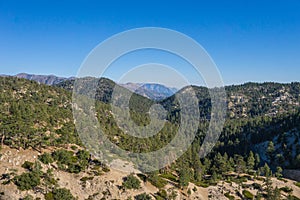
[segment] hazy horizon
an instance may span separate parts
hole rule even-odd
[[[106,78],[111,80],[118,84],[131,84],[129,83],[136,84],[160,84],[169,88],[174,88],[178,90],[179,90],[188,85],[185,85],[181,87],[177,87],[170,85],[162,83],[150,81],[148,82],[137,82],[133,81],[123,82],[119,82],[109,77],[103,76],[99,78]],[[247,81],[240,83],[228,84],[224,84],[224,86],[234,86],[243,85],[249,83],[257,83],[261,84],[266,83],[274,83],[285,84],[289,84],[295,82],[299,83],[300,81],[279,82],[277,82],[279,81]],[[36,74],[24,72],[19,72],[21,73],[13,74],[6,74],[0,73],[0,76],[16,76],[20,74],[34,75],[47,76],[54,76],[60,78],[68,78],[66,79],[72,78],[76,78],[76,76],[65,76],[67,77],[57,75],[55,74]],[[206,85],[202,85],[191,84],[189,85],[200,86],[206,87]],[[93,77],[96,78],[98,77]]]
[[[173,3],[155,1],[148,3],[104,2],[92,1],[88,3],[78,2],[51,2],[46,1],[30,2],[5,1],[0,3],[0,43],[0,74],[15,74],[23,72],[38,74],[51,74],[64,77],[76,76],[81,65],[86,57],[97,45],[115,34],[131,29],[143,27],[161,27],[176,30],[192,38],[206,50],[216,64],[223,79],[224,85],[241,84],[247,82],[287,82],[300,81],[300,59],[299,55],[300,49],[300,3],[296,1],[290,2],[255,1],[247,2],[213,2]],[[115,76],[108,76],[114,80],[118,80],[120,73],[139,65],[150,62],[162,63],[184,73],[192,84],[200,85],[202,81],[194,77],[194,73],[190,70],[191,66],[181,59],[165,52],[153,51],[143,51],[131,53],[122,58],[113,65],[109,73]],[[176,81],[171,77],[165,76],[169,85],[176,85]],[[146,78],[147,74],[139,78]]]

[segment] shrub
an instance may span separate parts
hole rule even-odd
[[[246,182],[248,181],[245,179],[252,180],[252,177],[249,175],[245,175],[241,177],[244,178],[243,181]]]
[[[166,173],[168,174],[161,174],[160,177],[167,179],[174,182],[178,182],[177,176],[176,178],[173,174],[169,173]]]
[[[89,163],[88,164],[89,158],[90,156],[88,152],[83,150],[79,150],[74,156],[74,152],[65,150],[63,148],[52,153],[52,156],[55,161],[57,161],[58,168],[65,171],[72,173],[78,173],[84,170],[85,170]]]
[[[158,188],[163,188],[167,183],[168,182],[155,174],[154,175],[150,175],[148,178],[148,181],[153,185]]]
[[[41,162],[45,164],[48,164],[53,163],[53,161],[54,161],[52,157],[49,153],[45,153],[39,156],[38,157]]]
[[[256,177],[256,180],[263,181],[265,181],[265,178],[263,177]]]
[[[74,145],[73,146],[72,144],[71,149],[74,150],[78,149],[78,147]]]
[[[252,185],[254,189],[258,190],[262,190],[262,186],[261,185],[257,183],[253,183]]]
[[[128,189],[138,189],[140,188],[140,184],[141,184],[140,180],[137,178],[132,174],[130,174],[130,175],[126,177],[123,179],[124,181],[122,185],[124,185],[122,186]]]
[[[105,165],[105,166],[102,167],[103,172],[109,172],[110,171],[109,167]]]
[[[190,187],[187,192],[187,193],[190,197],[191,193]]]
[[[68,165],[76,161],[74,157],[73,156],[73,152],[61,149],[62,150],[58,150],[52,153],[52,156],[54,159],[55,160],[62,164]]]
[[[33,169],[34,163],[27,161],[26,161],[22,164],[21,168],[22,167],[25,169],[32,171]]]
[[[300,187],[300,182],[295,182],[294,185],[297,185],[295,186]]]
[[[209,184],[207,183],[201,182],[197,182],[195,183],[198,187],[202,187],[205,188],[209,187]]]
[[[291,188],[286,186],[281,188],[280,189],[280,190],[286,193],[290,193],[294,190]]]
[[[165,200],[165,199],[159,196],[155,196],[155,200]]]
[[[23,191],[32,189],[40,184],[40,176],[38,172],[31,172],[27,173],[24,173],[19,176],[14,177],[13,181],[18,188],[19,189]]]
[[[163,199],[167,199],[168,196],[166,190],[159,190],[157,193],[157,195]]]
[[[62,188],[58,188],[60,189],[54,189],[53,191],[46,194],[45,195],[45,200],[75,200],[75,198],[68,189]]]
[[[225,196],[226,197],[230,200],[234,200],[235,199],[234,196],[230,195],[230,193],[228,192],[224,194]]]
[[[147,176],[143,174],[139,173],[136,175],[144,182],[148,181],[147,180]]]
[[[53,193],[51,192],[49,192],[44,195],[45,199],[46,200],[54,200]]]
[[[89,180],[93,180],[95,178],[93,177],[82,177],[80,180],[80,181],[85,182]]]
[[[134,198],[136,199],[134,200],[151,200],[152,199],[150,195],[145,193],[143,193],[138,195],[137,194]]]
[[[247,190],[243,190],[243,194],[246,199],[251,200],[254,198],[254,195],[250,192]]]
[[[193,191],[196,192],[197,190],[196,186],[195,188],[194,186]]]
[[[300,200],[299,198],[293,195],[289,195],[287,198],[287,200]]]

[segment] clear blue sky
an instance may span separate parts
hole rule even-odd
[[[40,74],[54,74],[60,76],[75,76],[81,63],[89,52],[98,44],[105,39],[119,32],[138,27],[155,26],[173,29],[181,32],[195,39],[207,50],[217,65],[226,84],[233,84],[254,81],[262,82],[267,81],[285,82],[300,81],[300,1],[286,1],[282,0],[274,1],[179,1],[112,1],[49,1],[45,0],[31,1],[14,1],[0,0],[0,74],[15,74],[21,72]]]

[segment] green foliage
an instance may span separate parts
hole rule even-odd
[[[270,177],[272,174],[272,172],[268,164],[266,162],[265,165],[261,168],[260,169],[261,174],[267,177]]]
[[[65,149],[59,149],[52,153],[52,158],[57,162],[59,169],[72,173],[78,173],[84,170],[85,170],[89,163],[88,162],[90,158],[90,154],[86,151],[82,150],[79,150],[75,155],[73,151],[63,150]]]
[[[250,170],[254,169],[255,164],[255,160],[254,155],[252,151],[250,151],[247,161],[247,166],[248,170]]]
[[[283,169],[280,167],[278,167],[277,166],[275,175],[277,178],[281,178],[282,176]]]
[[[199,184],[214,184],[220,179],[224,179],[227,173],[234,170],[238,173],[253,172],[262,166],[260,174],[267,176],[265,186],[261,189],[266,190],[271,199],[276,194],[270,184],[271,170],[277,167],[286,168],[300,166],[300,149],[299,138],[296,138],[294,144],[288,144],[288,133],[292,131],[296,133],[300,128],[300,109],[295,103],[300,102],[300,83],[285,84],[267,83],[260,84],[248,83],[243,85],[225,87],[228,94],[228,116],[221,135],[212,152],[204,159],[199,159],[199,152],[209,125],[211,102],[208,89],[203,87],[192,87],[199,99],[200,119],[199,129],[191,146],[178,160],[169,167],[170,172],[150,175],[147,179],[154,185],[161,188],[166,184],[166,179],[174,182],[178,182],[180,187],[186,187],[190,181]],[[71,104],[71,92],[74,81],[68,81],[54,87],[38,84],[32,81],[10,77],[6,78],[0,77],[0,137],[5,144],[13,148],[32,148],[37,150],[49,146],[56,146],[69,143],[81,145],[74,125]],[[180,122],[180,111],[178,102],[174,96],[159,102],[167,111],[167,120],[164,127],[155,136],[144,139],[133,137],[123,132],[112,117],[110,104],[111,96],[115,83],[107,79],[100,79],[96,97],[96,109],[99,122],[109,140],[117,144],[120,148],[137,153],[154,151],[163,147],[171,141],[177,133]],[[58,150],[53,153],[39,156],[39,160],[46,164],[56,162],[59,169],[73,173],[78,173],[86,169],[90,161],[89,153],[71,145],[72,151]],[[149,121],[149,107],[155,102],[138,95],[134,95],[130,100],[130,116],[134,122],[140,125],[147,125]],[[27,183],[29,176],[33,174],[42,175],[38,170],[38,165],[34,166],[28,163],[24,167],[30,171],[24,175],[16,176],[14,182],[19,184],[23,188],[35,187]],[[268,159],[260,158],[258,152],[252,152],[254,145],[262,143],[270,140],[267,150]],[[287,100],[273,104],[275,100],[285,94],[285,92],[289,93]],[[50,174],[46,180],[52,185],[56,185]],[[280,177],[280,168],[277,168],[276,176]],[[85,126],[89,132],[91,127],[88,122]],[[102,171],[110,171],[107,167],[103,166]],[[242,178],[238,177],[235,181],[242,182]],[[172,174],[177,170],[178,178]],[[49,193],[52,198],[54,193]],[[190,126],[185,129],[189,131]],[[275,142],[274,138],[278,138]]]
[[[169,180],[174,182],[178,182],[178,178],[172,174],[170,173],[165,173],[158,176],[160,176],[161,177]]]
[[[68,189],[62,188],[60,188],[56,189],[58,188],[54,189],[53,191],[46,194],[45,195],[45,200],[75,200],[75,198]]]
[[[54,200],[53,193],[51,192],[49,192],[44,195],[45,199],[46,200]]]
[[[247,190],[243,190],[243,192],[242,192],[244,196],[247,200],[251,200],[254,199],[254,195],[250,192]]]
[[[228,198],[230,200],[234,200],[235,199],[234,196],[230,195],[230,192],[228,192],[223,195]]]
[[[254,189],[258,190],[262,190],[262,186],[258,183],[253,183],[252,185]]]
[[[168,182],[159,176],[158,175],[157,173],[153,173],[149,175],[147,180],[153,185],[158,188],[163,188],[167,183]]]
[[[24,173],[18,176],[14,177],[13,182],[17,185],[18,189],[23,190],[21,191],[28,190],[32,189],[40,184],[40,179],[41,181],[40,174],[38,172],[32,171],[34,172]]]
[[[210,186],[208,183],[200,182],[198,182],[196,183],[195,184],[200,187],[206,188]]]
[[[137,195],[133,198],[136,200],[151,200],[152,199],[150,195],[145,193],[144,193]]]
[[[140,184],[141,184],[140,180],[137,178],[132,174],[130,174],[130,175],[124,178],[123,181],[122,186],[127,189],[138,189],[140,188]]]
[[[77,150],[79,148],[77,146],[73,145],[71,147],[72,150]]]
[[[85,182],[89,180],[93,180],[95,178],[93,177],[83,177],[79,180]]]
[[[267,148],[267,154],[270,161],[273,161],[275,156],[274,154],[275,150],[274,143],[271,141],[270,141]]]
[[[34,164],[34,163],[27,161],[25,161],[22,165],[23,168],[28,170],[31,171],[33,170]]]
[[[180,168],[179,175],[179,186],[182,187],[187,187],[189,183],[191,178],[190,174],[191,174],[189,169],[183,168],[181,170]]]
[[[297,197],[293,195],[289,195],[287,198],[287,200],[300,200],[300,198]]]
[[[102,167],[103,172],[109,172],[110,170],[108,166],[105,165],[103,166]]]
[[[293,184],[300,188],[300,182],[296,182]]]
[[[53,163],[54,160],[53,159],[51,155],[52,154],[46,153],[43,154],[39,156],[38,157],[38,158],[42,163],[47,164]]]
[[[52,169],[48,169],[46,173],[43,174],[44,185],[49,188],[57,187],[58,185],[58,181],[54,178],[53,174],[53,170]]]
[[[237,173],[241,173],[245,172],[246,168],[246,162],[245,162],[243,157],[241,155],[235,154],[234,157],[235,163],[236,165],[235,170]]]
[[[1,125],[0,138],[4,140],[4,144],[17,149],[21,148],[25,149],[29,148],[38,149],[51,145],[70,143],[79,143],[79,139],[75,131],[75,127],[73,123],[71,105],[71,94],[65,90],[41,84],[31,81],[10,77],[0,77],[0,88],[1,92],[0,99],[0,119]],[[55,127],[63,127],[55,131]]]
[[[281,196],[280,188],[279,190],[277,186],[272,192],[272,195],[267,197],[270,199],[275,200],[281,200],[282,199]]]
[[[289,187],[285,186],[286,187],[281,187],[280,190],[286,193],[292,193],[293,191],[293,189]]]
[[[164,200],[164,199],[168,199],[168,195],[166,191],[167,190],[161,189],[156,193],[157,196]],[[156,198],[157,200],[157,197]]]

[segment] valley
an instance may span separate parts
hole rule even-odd
[[[226,86],[227,98],[227,118],[221,135],[212,152],[205,158],[200,158],[198,154],[209,124],[211,105],[208,87],[189,86],[181,89],[177,93],[194,90],[199,101],[200,122],[196,137],[191,146],[180,158],[166,167],[150,173],[139,173],[139,166],[134,166],[136,171],[124,173],[114,169],[89,153],[85,148],[76,130],[72,113],[72,92],[74,80],[65,80],[53,85],[42,84],[35,81],[14,77],[0,77],[0,135],[1,141],[0,162],[0,199],[91,199],[280,199],[300,199],[299,183],[291,177],[287,180],[283,176],[285,170],[298,170],[300,166],[300,83],[295,82],[287,84],[275,83],[248,83],[241,85]],[[125,134],[117,125],[110,110],[111,95],[116,84],[109,79],[100,78],[95,98],[97,117],[109,140],[123,149],[132,152],[150,152],[161,148],[173,138],[180,124],[180,108],[174,94],[161,100],[154,100],[135,93],[130,100],[130,113],[136,124],[145,125],[149,123],[148,109],[153,103],[158,103],[164,107],[167,112],[166,122],[162,130],[153,137],[142,139]],[[84,126],[89,127],[88,123]]]

